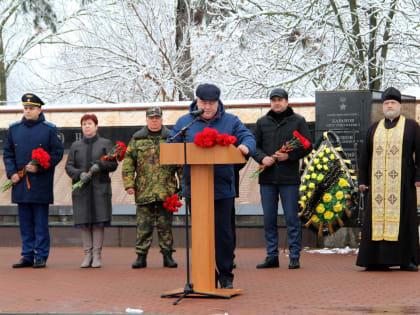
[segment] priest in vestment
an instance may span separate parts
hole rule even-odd
[[[400,114],[401,110],[401,92],[390,86],[382,95],[384,119],[374,123],[368,130],[365,142],[361,147],[358,175],[359,187],[367,196],[362,231],[362,237],[356,264],[369,270],[385,270],[392,266],[399,266],[401,270],[418,271],[419,257],[419,245],[416,188],[420,186],[420,128],[415,120],[409,119]]]

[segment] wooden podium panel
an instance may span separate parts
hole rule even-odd
[[[211,148],[202,148],[197,146],[193,143],[187,143],[187,164],[192,165],[200,165],[229,164],[246,163],[245,159],[239,150],[234,145],[226,146],[215,146]],[[184,164],[184,150],[183,143],[162,143],[160,146],[160,164]]]
[[[228,146],[215,146],[211,148],[201,148],[192,143],[187,143],[186,147],[187,151],[187,162],[190,166],[191,170],[191,237],[192,251],[192,280],[194,291],[204,293],[211,294],[215,296],[228,298],[232,296],[243,292],[243,289],[216,289],[215,276],[215,239],[214,216],[214,164],[227,164],[244,163],[245,159],[240,151],[232,145]],[[160,145],[160,164],[184,164],[184,143],[164,143]],[[166,296],[183,295],[183,289],[182,288],[163,293]]]

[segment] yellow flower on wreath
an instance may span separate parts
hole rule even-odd
[[[343,207],[341,203],[336,203],[333,207],[333,208],[335,212],[339,212],[341,211]]]
[[[298,201],[298,204],[302,207],[300,208],[305,208],[305,202],[303,201]]]
[[[326,193],[322,198],[323,201],[327,203],[331,201],[332,199],[332,195],[330,193]]]
[[[331,160],[335,160],[336,156],[335,158],[335,154],[330,154],[330,156],[329,156]]]
[[[326,157],[323,157],[322,160],[325,164],[326,163],[330,160]]]
[[[303,191],[304,191],[308,188],[307,187],[306,185],[301,185],[300,189],[298,190]]]
[[[311,166],[307,169],[309,169],[309,171],[313,172],[315,169],[313,166]]]
[[[321,152],[317,155],[321,158],[324,156],[324,152]]]
[[[310,198],[312,196],[312,192],[310,191],[306,194],[307,198]]]
[[[329,154],[331,151],[329,148],[327,148],[323,151],[325,151],[325,153]]]
[[[311,177],[312,179],[316,179],[317,178],[317,174],[316,173],[312,173]]]
[[[324,214],[324,218],[327,220],[333,219],[332,218],[334,215],[334,213],[330,211],[326,211]]]
[[[305,174],[305,179],[308,180],[311,178],[311,175],[307,174],[306,176]]]
[[[301,199],[302,201],[306,201],[307,199],[307,197],[306,196],[302,196]]]
[[[317,181],[321,182],[324,178],[324,175],[323,174],[319,174],[317,177]]]
[[[308,186],[310,189],[314,189],[315,188],[315,184],[311,182],[311,184],[310,182]]]
[[[316,166],[318,170],[322,170],[323,166],[321,164],[317,164]]]
[[[316,215],[312,215],[311,220],[313,221],[311,222],[318,223],[320,221],[319,217]]]
[[[335,195],[336,199],[338,200],[342,200],[344,196],[344,193],[341,191],[337,191]]]
[[[315,165],[319,163],[320,159],[319,161],[319,158],[315,158],[314,161],[314,163]]]
[[[324,205],[321,203],[316,207],[316,211],[319,213],[324,213],[325,209]]]
[[[328,171],[328,169],[329,169],[327,165],[325,165],[323,166],[324,170]]]
[[[348,187],[349,185],[349,184],[345,179],[341,178],[339,179],[339,183],[338,183],[340,187]]]

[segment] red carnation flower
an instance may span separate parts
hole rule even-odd
[[[179,202],[179,198],[177,194],[173,194],[172,196],[166,198],[165,203],[164,201],[163,206],[169,211],[174,212],[178,212],[180,206],[181,208],[182,204],[183,203]]]

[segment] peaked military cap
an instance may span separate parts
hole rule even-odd
[[[202,100],[205,101],[218,101],[220,96],[220,90],[216,85],[210,84],[202,84],[197,87],[196,92],[196,96]]]
[[[383,92],[382,97],[382,101],[384,102],[387,100],[394,100],[400,103],[401,103],[401,92],[397,89],[393,87],[389,87]]]
[[[149,108],[146,112],[146,117],[150,117],[157,116],[161,117],[162,115],[162,111],[160,107],[157,106]]]
[[[35,106],[40,107],[45,104],[44,103],[39,97],[32,93],[27,93],[22,96],[22,102],[23,106]]]

